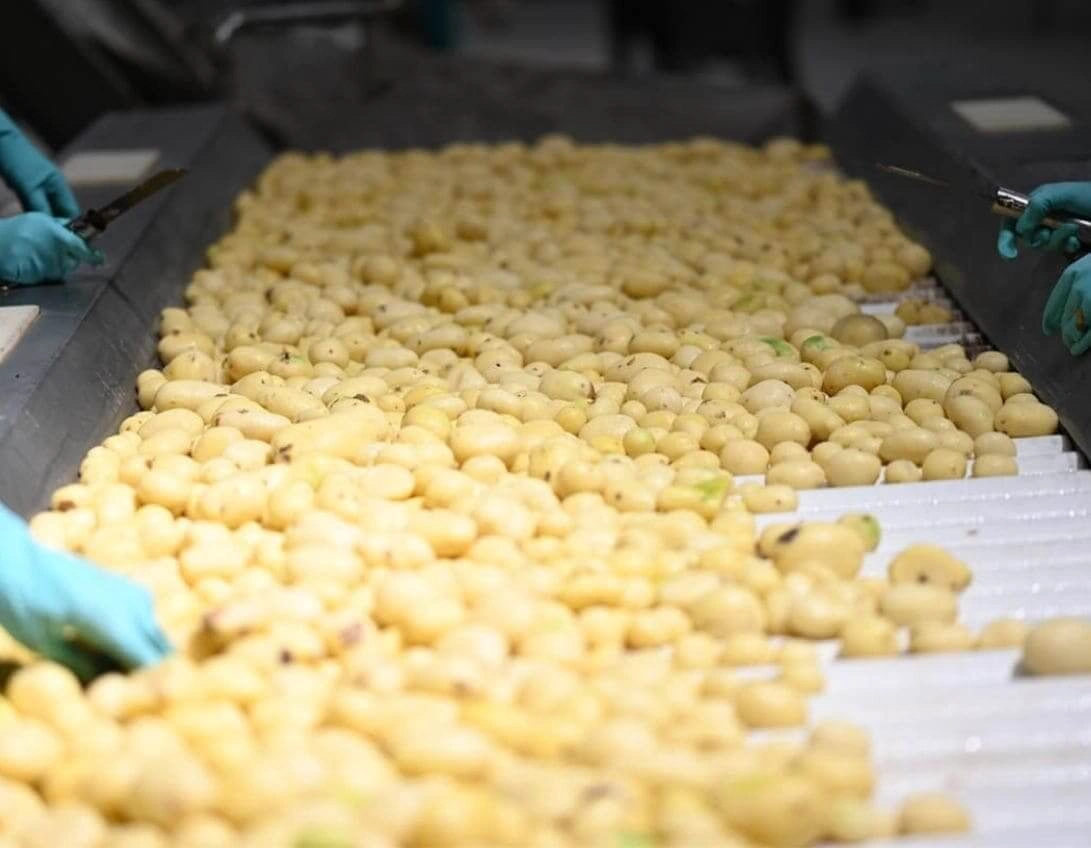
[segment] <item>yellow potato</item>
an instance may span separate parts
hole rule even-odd
[[[1034,627],[1026,637],[1022,661],[1022,666],[1028,673],[1042,675],[1067,674],[1085,674],[1091,671],[1091,624],[1082,619],[1060,618],[1046,621]]]
[[[885,340],[888,335],[886,326],[878,319],[869,315],[858,314],[842,317],[835,323],[830,332],[833,338],[842,343],[861,348],[871,343]]]
[[[389,430],[389,424],[383,414],[372,405],[367,404],[346,412],[277,428],[269,441],[276,461],[288,462],[308,453],[320,453],[348,459],[359,456],[369,443],[382,439]]]
[[[1013,403],[1014,394],[995,415],[995,429],[1012,437],[1027,437],[1051,435],[1057,431],[1058,419],[1056,412],[1050,407],[1040,403]]]
[[[922,793],[906,799],[902,804],[898,813],[899,829],[902,834],[932,834],[968,832],[972,823],[967,813],[958,803],[942,795]]]
[[[965,816],[946,802],[914,800],[896,815],[874,809],[870,746],[859,730],[826,723],[808,739],[751,735],[754,730],[801,727],[826,675],[811,639],[838,639],[843,657],[880,657],[911,651],[966,649],[973,640],[955,618],[969,570],[941,549],[914,545],[891,559],[888,579],[860,574],[881,540],[877,520],[865,513],[807,521],[829,498],[796,489],[959,477],[972,456],[976,475],[1014,471],[1014,437],[1054,431],[1057,419],[996,351],[971,359],[961,343],[925,350],[902,338],[907,321],[941,320],[935,303],[903,302],[897,315],[865,316],[858,303],[871,291],[893,292],[930,271],[931,258],[858,183],[827,169],[828,149],[778,138],[757,149],[708,138],[639,147],[583,146],[557,134],[532,143],[454,144],[442,149],[279,155],[233,205],[234,223],[159,322],[159,366],[136,377],[139,411],[84,456],[77,483],[60,488],[29,528],[44,543],[85,557],[146,587],[175,652],[165,660],[81,687],[72,675],[3,637],[4,657],[19,667],[0,700],[0,832],[14,845],[115,845],[126,848],[310,845],[605,845],[636,839],[676,846],[807,845],[959,828]],[[982,630],[976,646],[1016,645],[1026,628],[1010,620]],[[1080,647],[1054,633],[1037,649],[1071,664]],[[759,513],[798,512],[791,523],[766,524]]]

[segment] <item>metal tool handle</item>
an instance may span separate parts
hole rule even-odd
[[[1030,199],[1021,193],[1001,187],[996,190],[992,208],[995,213],[1005,217],[1015,219],[1019,218],[1026,209]],[[1091,220],[1086,219],[1075,216],[1059,215],[1054,215],[1043,218],[1042,225],[1051,229],[1056,229],[1063,224],[1070,223],[1075,224],[1077,229],[1077,237],[1084,246],[1091,248]]]
[[[96,227],[84,216],[80,216],[71,220],[65,227],[82,238],[86,242],[90,243],[101,234],[101,231]]]

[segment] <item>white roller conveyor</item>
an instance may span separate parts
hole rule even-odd
[[[914,791],[942,791],[964,802],[974,818],[974,832],[965,836],[898,840],[870,845],[941,848],[1081,848],[1091,845],[1091,676],[1030,678],[1017,675],[1018,650],[904,656],[888,659],[837,659],[833,642],[819,648],[827,669],[827,689],[811,701],[811,721],[836,718],[857,722],[872,733],[878,778],[877,801],[890,806]],[[866,512],[878,517],[884,534],[879,548],[865,559],[863,574],[882,575],[895,553],[914,542],[935,542],[965,560],[975,573],[973,583],[960,599],[960,619],[974,629],[1004,615],[1032,621],[1059,615],[1091,617],[1091,472],[1065,436],[1016,439],[1019,476],[808,491],[801,492],[796,513],[759,516],[759,526],[801,519],[835,519],[847,512]],[[956,312],[950,325],[911,328],[906,337],[927,348],[956,341],[975,353],[983,345],[979,334]],[[917,287],[906,295],[949,303],[939,288]],[[894,302],[868,302],[864,310],[875,315],[894,311]],[[764,675],[768,669],[750,669],[747,674]]]

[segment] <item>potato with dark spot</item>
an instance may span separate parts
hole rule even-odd
[[[873,515],[861,513],[850,513],[843,516],[838,520],[838,524],[848,527],[858,534],[865,545],[865,551],[870,552],[875,551],[881,540],[881,527],[879,522]]]
[[[961,592],[969,586],[972,580],[972,572],[964,563],[939,546],[922,543],[910,546],[897,555],[888,566],[888,575],[892,584],[926,584],[940,587],[955,592]]]
[[[856,575],[862,563],[865,551],[864,543],[855,531],[844,525],[821,522],[809,522],[802,525],[783,530],[766,544],[767,555],[771,557],[778,569],[787,574],[805,563],[821,563],[842,578],[849,579]]]

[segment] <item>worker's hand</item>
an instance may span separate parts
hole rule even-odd
[[[104,256],[98,251],[93,249],[80,237],[66,228],[63,221],[39,212],[31,212],[0,220],[0,281],[19,284],[31,284],[49,280],[61,280],[70,273],[81,263],[102,264]]]
[[[127,669],[157,662],[170,653],[171,646],[157,624],[150,595],[143,587],[66,553],[50,550],[33,540],[22,520],[0,505],[0,624],[11,636],[29,648],[72,669],[81,679],[89,679],[102,670],[104,657]]]
[[[1041,224],[1045,218],[1058,213],[1066,213],[1083,217],[1091,216],[1091,182],[1066,182],[1042,185],[1029,194],[1029,203],[1021,216],[1015,221],[1008,219],[1003,222],[998,239],[998,251],[1003,258],[1010,260],[1018,255],[1018,239],[1022,239],[1035,248],[1076,253],[1082,245],[1077,237],[1077,227],[1073,224],[1064,224],[1054,230]]]
[[[1043,315],[1043,332],[1050,335],[1060,331],[1062,340],[1073,355],[1079,355],[1091,348],[1091,254],[1072,263],[1060,277],[1049,297]]]
[[[0,175],[17,195],[25,211],[37,211],[57,217],[72,218],[79,214],[79,205],[59,169],[47,158],[35,148],[6,114],[0,111]]]

